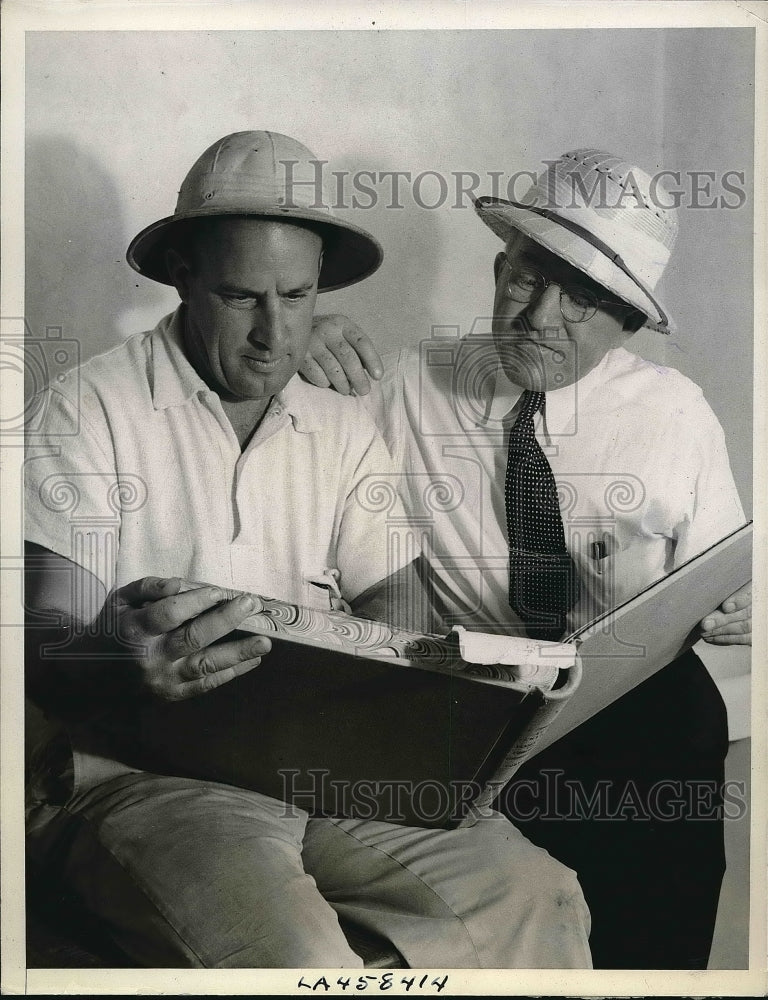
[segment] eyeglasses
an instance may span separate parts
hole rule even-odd
[[[633,309],[628,304],[612,299],[601,299],[590,290],[580,285],[560,285],[560,308],[564,321],[577,323],[584,322],[594,317],[600,305],[605,304],[615,308]],[[510,272],[507,282],[507,290],[511,299],[518,302],[530,302],[539,298],[550,284],[559,284],[534,269],[526,267],[513,267],[508,263]]]

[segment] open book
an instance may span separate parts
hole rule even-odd
[[[258,668],[201,697],[178,703],[148,705],[109,726],[118,735],[118,755],[127,763],[153,771],[224,782],[256,790],[317,815],[341,815],[444,828],[472,821],[478,809],[489,805],[522,762],[587,719],[670,662],[691,643],[696,624],[751,577],[751,527],[747,525],[607,615],[601,616],[559,644],[458,630],[447,637],[415,634],[337,612],[322,612],[267,598],[241,628],[272,637],[273,649]]]

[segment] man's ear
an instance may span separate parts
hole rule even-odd
[[[629,335],[634,334],[644,326],[647,321],[648,317],[639,310],[635,309],[628,313],[624,322],[624,331]]]
[[[504,251],[500,251],[496,256],[494,260],[494,278],[496,283],[497,283],[502,269],[506,261],[506,255]]]
[[[179,295],[182,302],[187,303],[189,299],[189,284],[190,270],[189,266],[181,255],[173,248],[168,248],[165,252],[165,259],[167,271]]]

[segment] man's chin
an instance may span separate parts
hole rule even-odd
[[[288,383],[295,372],[283,368],[270,373],[260,373],[249,368],[240,372],[234,388],[238,397],[244,400],[249,399],[253,401],[270,398],[280,392]]]

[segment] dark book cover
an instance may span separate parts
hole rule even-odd
[[[180,702],[148,704],[120,719],[120,759],[149,771],[223,782],[258,791],[301,808],[313,816],[344,816],[428,827],[451,827],[467,817],[473,801],[543,703],[542,692],[499,685],[404,664],[274,639],[272,650],[255,669],[201,697]]]

